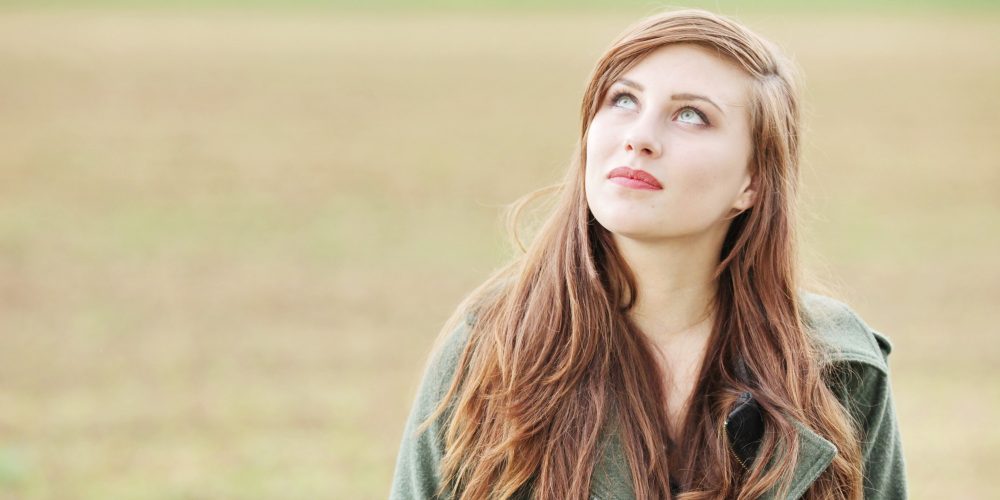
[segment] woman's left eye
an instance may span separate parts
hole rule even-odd
[[[707,121],[702,114],[693,108],[688,107],[681,110],[677,117],[679,121],[700,125],[706,125]]]

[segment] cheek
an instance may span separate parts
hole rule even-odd
[[[592,151],[599,154],[607,149],[612,142],[613,138],[613,129],[608,122],[606,118],[603,114],[599,114],[592,120],[588,129],[587,142],[588,151]]]
[[[694,190],[701,192],[710,192],[718,190],[724,190],[729,183],[728,179],[732,176],[732,172],[735,171],[735,166],[724,158],[716,158],[716,162],[705,162],[698,166],[687,171],[687,184]]]
[[[589,129],[586,141],[586,146],[585,171],[588,178],[594,175],[601,167],[603,158],[607,157],[606,134],[601,124],[595,120]]]
[[[717,144],[711,147],[701,148],[697,151],[690,151],[687,157],[692,160],[685,168],[676,170],[684,179],[678,179],[678,185],[683,186],[686,195],[696,197],[699,204],[704,203],[712,205],[725,204],[729,203],[736,194],[745,176],[747,164],[742,148],[730,142],[725,144]]]

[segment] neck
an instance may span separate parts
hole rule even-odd
[[[631,239],[614,235],[616,246],[632,270],[636,280],[637,299],[629,314],[630,319],[652,340],[659,343],[671,343],[680,337],[705,336],[710,329],[714,311],[714,300],[717,289],[717,282],[713,277],[721,245],[721,237],[711,238],[659,240],[655,242]]]

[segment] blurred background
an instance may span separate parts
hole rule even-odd
[[[662,7],[652,2],[546,0],[471,4],[441,0],[412,5],[400,0],[104,1],[0,2],[0,499],[373,499],[386,497],[404,424],[432,340],[462,297],[511,254],[499,217],[505,203],[562,177],[576,139],[579,101],[590,69],[604,49],[627,24]],[[774,1],[690,3],[734,16],[785,48],[804,69],[806,113],[802,211],[805,261],[873,326],[894,341],[891,367],[913,498],[997,498],[996,471],[1000,466],[998,305],[1000,278],[1000,8],[985,1],[900,1],[807,3]]]

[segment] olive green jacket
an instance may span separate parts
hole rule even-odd
[[[890,387],[887,357],[892,347],[886,338],[868,326],[845,304],[825,296],[803,292],[801,296],[804,323],[827,349],[826,362],[839,365],[833,373],[849,374],[828,384],[863,428],[862,454],[865,498],[880,499],[901,499],[907,496],[903,453]],[[440,462],[444,454],[442,434],[445,417],[438,418],[423,434],[416,435],[415,430],[443,398],[457,367],[458,360],[468,339],[468,322],[459,327],[432,356],[405,426],[390,493],[390,499],[432,499],[441,479]],[[799,431],[799,454],[787,498],[799,498],[830,464],[837,453],[836,447],[801,422],[794,421]],[[612,435],[606,452],[596,465],[591,480],[590,495],[592,499],[635,499],[629,469],[616,436]],[[771,492],[764,498],[775,499],[775,493]]]

